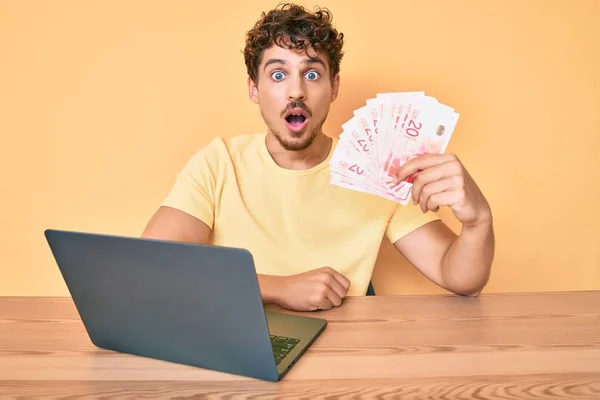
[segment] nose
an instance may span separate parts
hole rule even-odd
[[[288,79],[288,85],[287,94],[288,100],[305,100],[306,93],[303,79],[297,77],[294,79]]]

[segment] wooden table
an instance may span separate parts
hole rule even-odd
[[[282,381],[273,383],[102,350],[94,347],[89,340],[70,298],[0,298],[0,398],[11,396],[33,396],[37,398],[82,397],[162,398],[166,397],[241,398],[256,396],[262,398],[301,398],[346,397],[419,399],[430,398],[461,399],[491,398],[514,399],[575,398],[600,398],[600,292],[483,295],[478,298],[465,298],[451,295],[349,298],[341,307],[316,314],[329,320],[327,329]]]

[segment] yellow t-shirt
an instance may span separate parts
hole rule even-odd
[[[346,276],[352,283],[347,295],[365,295],[381,243],[385,236],[393,243],[419,226],[438,218],[434,213],[422,213],[419,207],[411,205],[403,206],[388,199],[336,186],[330,183],[329,161],[338,142],[335,137],[328,159],[308,170],[288,170],[277,165],[268,152],[265,141],[263,134],[243,135],[228,139],[217,138],[197,152],[187,161],[162,205],[181,210],[201,220],[212,229],[210,244],[243,248],[249,250],[254,259],[257,273],[271,275],[291,275],[326,266],[331,267]]]

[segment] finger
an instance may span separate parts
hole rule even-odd
[[[344,298],[346,296],[347,290],[336,278],[332,277],[330,284],[330,287],[340,298]]]
[[[414,173],[425,169],[430,168],[436,165],[448,162],[457,160],[456,156],[452,154],[425,154],[407,161],[403,166],[398,169],[396,176],[397,181],[399,182],[405,179]]]
[[[333,276],[345,290],[344,293],[344,296],[351,284],[351,281],[343,275],[331,268],[331,272]]]
[[[441,180],[445,178],[458,175],[460,176],[461,171],[461,167],[459,163],[450,161],[429,168],[425,170],[421,171],[413,183],[412,194],[413,200],[415,203],[420,199],[420,195],[423,187],[433,182]],[[462,179],[460,182],[455,182],[458,184],[462,183]]]
[[[425,212],[428,210],[428,202],[431,196],[438,193],[455,189],[460,187],[458,181],[463,179],[459,176],[455,175],[455,176],[448,177],[428,183],[420,189],[420,193],[417,198],[415,195],[417,202],[420,206],[422,211]],[[431,211],[435,210],[430,209]]]
[[[343,296],[338,295],[338,293],[334,290],[332,288],[328,288],[326,292],[326,296],[329,301],[332,305],[332,306],[337,306],[341,305]]]
[[[321,283],[332,289],[342,298],[346,296],[347,289],[343,287],[341,283],[336,279],[334,275],[336,271],[329,267],[325,267],[320,275],[315,278]]]
[[[334,269],[328,266],[321,268],[321,270],[331,276],[336,280],[337,280],[347,291],[351,284],[350,280],[340,273]]]
[[[455,189],[451,190],[437,193],[430,196],[428,200],[426,205],[427,209],[431,210],[435,212],[442,206],[452,206],[459,203],[464,197],[464,191],[461,189]]]
[[[328,293],[326,293],[320,292],[312,302],[314,306],[318,309],[324,310],[328,310],[332,308],[333,306],[332,302],[330,301],[328,297]],[[332,290],[328,288],[327,290]]]

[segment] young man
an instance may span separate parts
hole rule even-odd
[[[404,206],[383,198],[331,185],[328,163],[338,140],[324,135],[322,127],[340,86],[339,67],[342,56],[343,34],[337,32],[331,24],[331,16],[326,9],[311,13],[299,6],[285,5],[263,15],[247,36],[245,51],[250,99],[258,105],[267,127],[266,133],[240,136],[226,140],[217,138],[190,158],[183,168],[170,192],[144,230],[142,237],[246,248],[251,252],[256,264],[260,289],[265,303],[275,303],[285,308],[302,311],[324,309],[339,306],[346,295],[362,295],[366,293],[381,242],[386,237],[420,271],[439,286],[461,295],[478,295],[488,280],[494,251],[494,239],[491,210],[486,200],[457,157],[451,154],[422,156],[407,163],[397,172],[399,180],[419,171],[413,187],[414,204]],[[450,207],[463,226],[460,235],[456,235],[433,213],[443,206]]]

